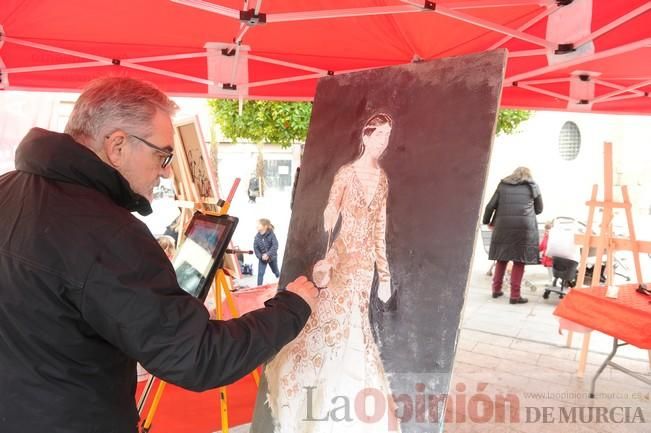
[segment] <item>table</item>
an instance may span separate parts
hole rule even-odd
[[[587,288],[575,288],[570,291],[556,308],[554,314],[559,317],[571,321],[613,337],[613,347],[611,352],[599,368],[592,381],[590,394],[593,398],[596,382],[606,366],[610,366],[650,385],[651,381],[642,375],[632,371],[612,361],[619,347],[628,344],[648,350],[651,363],[651,297],[636,292],[637,284],[618,285],[619,289],[618,299],[613,299],[605,296],[607,288],[603,286],[599,286]],[[651,288],[651,283],[646,285]]]

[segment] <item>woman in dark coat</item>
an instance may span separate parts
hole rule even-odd
[[[536,215],[542,213],[543,205],[541,194],[537,184],[533,181],[530,170],[525,167],[519,167],[509,176],[502,179],[491,199],[486,207],[483,218],[483,224],[488,224],[493,230],[489,252],[489,259],[496,260],[496,265],[492,284],[493,298],[502,297],[502,282],[508,261],[512,261],[510,304],[527,303],[527,299],[520,296],[520,288],[525,264],[539,264],[539,240]]]

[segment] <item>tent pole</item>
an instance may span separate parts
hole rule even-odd
[[[329,71],[319,68],[317,68],[299,64],[278,60],[256,55],[248,55],[249,60],[253,60],[287,67],[291,68],[304,70],[310,72],[325,74]]]
[[[618,55],[627,53],[642,48],[649,46],[651,43],[651,38],[647,38],[610,49],[584,56],[575,58],[565,62],[561,62],[551,65],[508,77],[505,77],[504,86],[508,86],[513,85],[514,82],[541,75],[551,72],[564,69],[573,66]]]
[[[238,87],[245,88],[251,88],[271,85],[284,83],[304,80],[315,79],[319,78],[328,74],[310,74],[306,75],[283,78],[261,81],[243,84]]]
[[[639,88],[651,85],[651,79],[629,86],[607,93],[596,98],[591,102],[595,103],[602,102],[609,99],[614,96],[616,96],[629,91],[635,90]]]
[[[565,82],[570,82],[571,80],[568,76],[563,78],[546,79],[534,80],[520,81],[519,84],[533,85],[542,84],[551,84]]]
[[[434,12],[444,16],[446,16],[471,24],[510,36],[549,49],[553,49],[557,48],[557,44],[551,42],[541,38],[504,26],[480,18],[443,7],[437,5],[437,6]]]
[[[518,31],[523,31],[529,28],[540,21],[558,10],[559,6],[555,3],[550,7],[541,13],[517,28]],[[489,47],[488,50],[492,50],[497,48],[512,39],[512,36],[506,36],[494,44]]]
[[[627,88],[624,86],[620,85],[603,80],[598,79],[593,77],[592,81],[596,84],[606,87],[608,87],[621,90]],[[631,93],[641,96],[644,96],[645,92],[644,92],[637,90],[630,90]]]
[[[594,40],[606,33],[621,25],[646,12],[651,9],[651,1],[644,4],[615,20],[604,26],[592,33],[578,40],[575,44],[576,48],[577,47],[584,45],[584,44]]]
[[[155,56],[123,59],[126,61],[134,63],[140,63],[161,61],[172,60],[179,60],[195,58],[207,57],[207,52],[199,52],[195,53],[179,54],[167,55]]]
[[[51,65],[24,67],[10,68],[5,71],[11,73],[23,73],[36,72],[47,71],[60,70],[93,67],[111,66],[112,64],[109,62],[79,62],[75,63],[71,63]]]
[[[519,83],[517,87],[525,89],[533,92],[542,94],[570,102],[574,101],[573,99],[565,95],[551,91],[527,85],[528,84]]]

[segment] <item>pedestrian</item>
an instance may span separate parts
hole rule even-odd
[[[177,107],[167,96],[149,83],[119,75],[92,81],[78,98],[63,134],[35,128],[28,133],[16,149],[15,171],[0,176],[0,376],[0,432],[40,433],[48,430],[61,433],[94,432],[137,433],[138,415],[135,402],[136,361],[160,379],[196,391],[228,385],[267,361],[300,332],[309,317],[319,291],[304,277],[300,277],[265,303],[266,307],[230,321],[211,321],[203,304],[180,288],[172,265],[146,226],[131,213],[150,214],[153,191],[159,180],[170,176],[174,133],[171,118]]]
[[[278,278],[279,276],[279,272],[277,262],[278,246],[278,242],[274,232],[274,227],[268,219],[259,219],[257,227],[257,232],[254,241],[254,252],[259,261],[257,282],[258,286],[262,285],[267,265],[271,268],[272,273]]]
[[[547,222],[544,227],[544,231],[543,238],[540,243],[539,247],[540,257],[540,263],[547,269],[550,280],[550,282],[553,281],[553,258],[547,255],[548,242],[549,238],[549,233],[553,226],[553,222]]]
[[[489,260],[496,260],[492,286],[492,297],[496,298],[503,295],[502,288],[504,275],[508,262],[512,261],[510,304],[522,304],[529,301],[520,295],[520,290],[525,264],[539,264],[539,239],[536,216],[542,212],[543,208],[542,198],[538,185],[534,182],[530,170],[525,167],[517,167],[512,174],[502,179],[485,209],[483,217],[483,224],[487,224],[493,231],[489,251]]]
[[[249,180],[248,192],[249,202],[251,203],[255,203],[256,199],[259,195],[260,191],[260,186],[258,178],[254,173]]]

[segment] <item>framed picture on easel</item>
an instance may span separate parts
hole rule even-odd
[[[204,139],[198,118],[195,116],[178,120],[173,123],[174,131],[174,151],[175,157],[172,163],[174,186],[178,203],[182,210],[179,219],[178,229],[179,233],[179,245],[183,242],[185,229],[195,209],[211,212],[215,212],[219,210],[217,203],[220,197],[217,172],[213,164],[212,157]],[[239,277],[240,273],[239,265],[235,257],[231,254],[225,254],[224,259],[224,267],[234,275]]]
[[[190,118],[174,121],[175,157],[173,164],[174,180],[177,194],[181,199],[205,205],[207,210],[215,210],[217,201],[219,197],[219,186],[211,156],[203,137],[198,118],[195,116]]]

